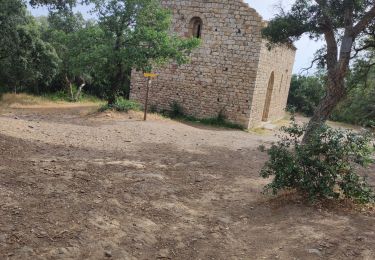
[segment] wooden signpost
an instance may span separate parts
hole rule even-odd
[[[151,73],[144,73],[144,77],[148,78],[147,85],[145,101],[144,110],[144,121],[148,120],[147,119],[148,102],[149,90],[151,86],[152,80],[152,79],[157,77],[158,75],[159,74]]]

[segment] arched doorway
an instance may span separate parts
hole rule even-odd
[[[271,101],[273,92],[274,84],[274,72],[272,72],[268,82],[268,84],[266,96],[263,112],[262,121],[268,121],[270,109]]]

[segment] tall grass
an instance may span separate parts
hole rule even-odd
[[[226,120],[225,116],[220,112],[217,117],[207,118],[197,118],[193,116],[187,115],[184,113],[183,109],[177,102],[173,102],[170,106],[171,106],[171,110],[169,111],[164,111],[164,115],[173,119],[177,119],[183,121],[202,124],[212,126],[219,127],[223,127],[227,128],[244,130],[245,128],[242,126],[238,124]]]
[[[100,107],[99,111],[102,112],[106,111],[107,110],[113,110],[121,112],[127,112],[131,110],[136,111],[140,111],[141,109],[141,105],[137,102],[132,100],[128,100],[121,97],[120,97],[116,100],[115,104],[111,105],[106,104]]]

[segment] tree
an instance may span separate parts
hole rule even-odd
[[[182,63],[187,62],[187,58],[190,51],[199,44],[199,40],[195,39],[181,39],[170,34],[169,29],[171,21],[171,17],[168,11],[161,8],[159,1],[155,0],[94,0],[95,6],[95,10],[99,18],[99,24],[106,34],[107,43],[109,47],[106,56],[107,61],[105,73],[109,75],[108,80],[110,87],[108,93],[108,105],[114,104],[121,88],[126,84],[129,84],[132,69],[137,69],[143,71],[150,71],[155,64],[162,64],[172,60]]]
[[[51,9],[63,10],[66,9],[70,10],[76,5],[78,1],[76,0],[30,0],[29,2],[31,6],[40,6],[42,5],[47,6]],[[83,3],[85,1],[79,1]]]
[[[20,0],[5,0],[2,4],[0,11],[0,33],[2,36],[0,39],[0,79],[3,85],[9,87],[13,87],[16,93],[19,87],[26,85],[38,88],[39,83],[43,82],[48,84],[56,74],[58,58],[55,51],[51,45],[41,39],[41,35],[39,25],[34,18],[27,14],[25,4]]]
[[[293,75],[292,77],[289,96],[288,97],[288,107],[295,108],[296,112],[300,112],[307,116],[312,116],[319,102],[324,95],[325,91],[324,86],[325,82],[323,77],[319,74],[315,75],[309,76],[301,76]]]
[[[88,81],[92,80],[92,74],[100,61],[99,52],[103,46],[102,44],[104,36],[103,31],[94,23],[86,22],[80,13],[74,13],[72,9],[61,9],[63,10],[51,11],[48,18],[48,28],[44,34],[45,38],[54,46],[61,60],[59,68],[60,78],[64,79],[67,91],[72,101],[78,101],[83,89]],[[74,94],[73,83],[78,83],[78,89]]]
[[[323,49],[318,52],[317,57],[313,60],[317,61],[327,69],[326,95],[322,99],[308,125],[307,131],[304,137],[304,143],[308,142],[314,131],[320,127],[329,117],[332,112],[337,105],[347,94],[347,85],[345,80],[349,70],[350,61],[358,56],[360,52],[365,51],[369,48],[375,46],[375,42],[364,39],[365,36],[374,34],[375,28],[375,4],[373,0],[296,0],[289,12],[283,11],[270,22],[267,28],[263,29],[263,34],[272,44],[290,44],[305,34],[308,34],[311,39],[317,39],[324,38],[326,45]]]
[[[331,117],[334,120],[370,127],[375,127],[375,58],[375,49],[373,49],[364,57],[356,61],[351,70],[350,77],[347,78],[348,92],[347,96],[337,107]]]

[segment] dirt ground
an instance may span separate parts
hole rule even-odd
[[[202,127],[198,125],[191,125],[151,116],[149,122],[141,122],[139,114],[121,115],[111,113],[98,115],[91,113],[96,108],[89,106],[44,107],[14,108],[0,110],[0,259],[370,259],[375,259],[375,214],[358,212],[347,208],[333,207],[319,208],[302,204],[298,199],[276,198],[261,194],[262,188],[268,181],[260,178],[259,171],[267,157],[256,149],[261,144],[270,144],[274,139],[273,135],[262,135],[233,130]],[[366,171],[372,174],[370,181],[375,184],[375,167]]]

